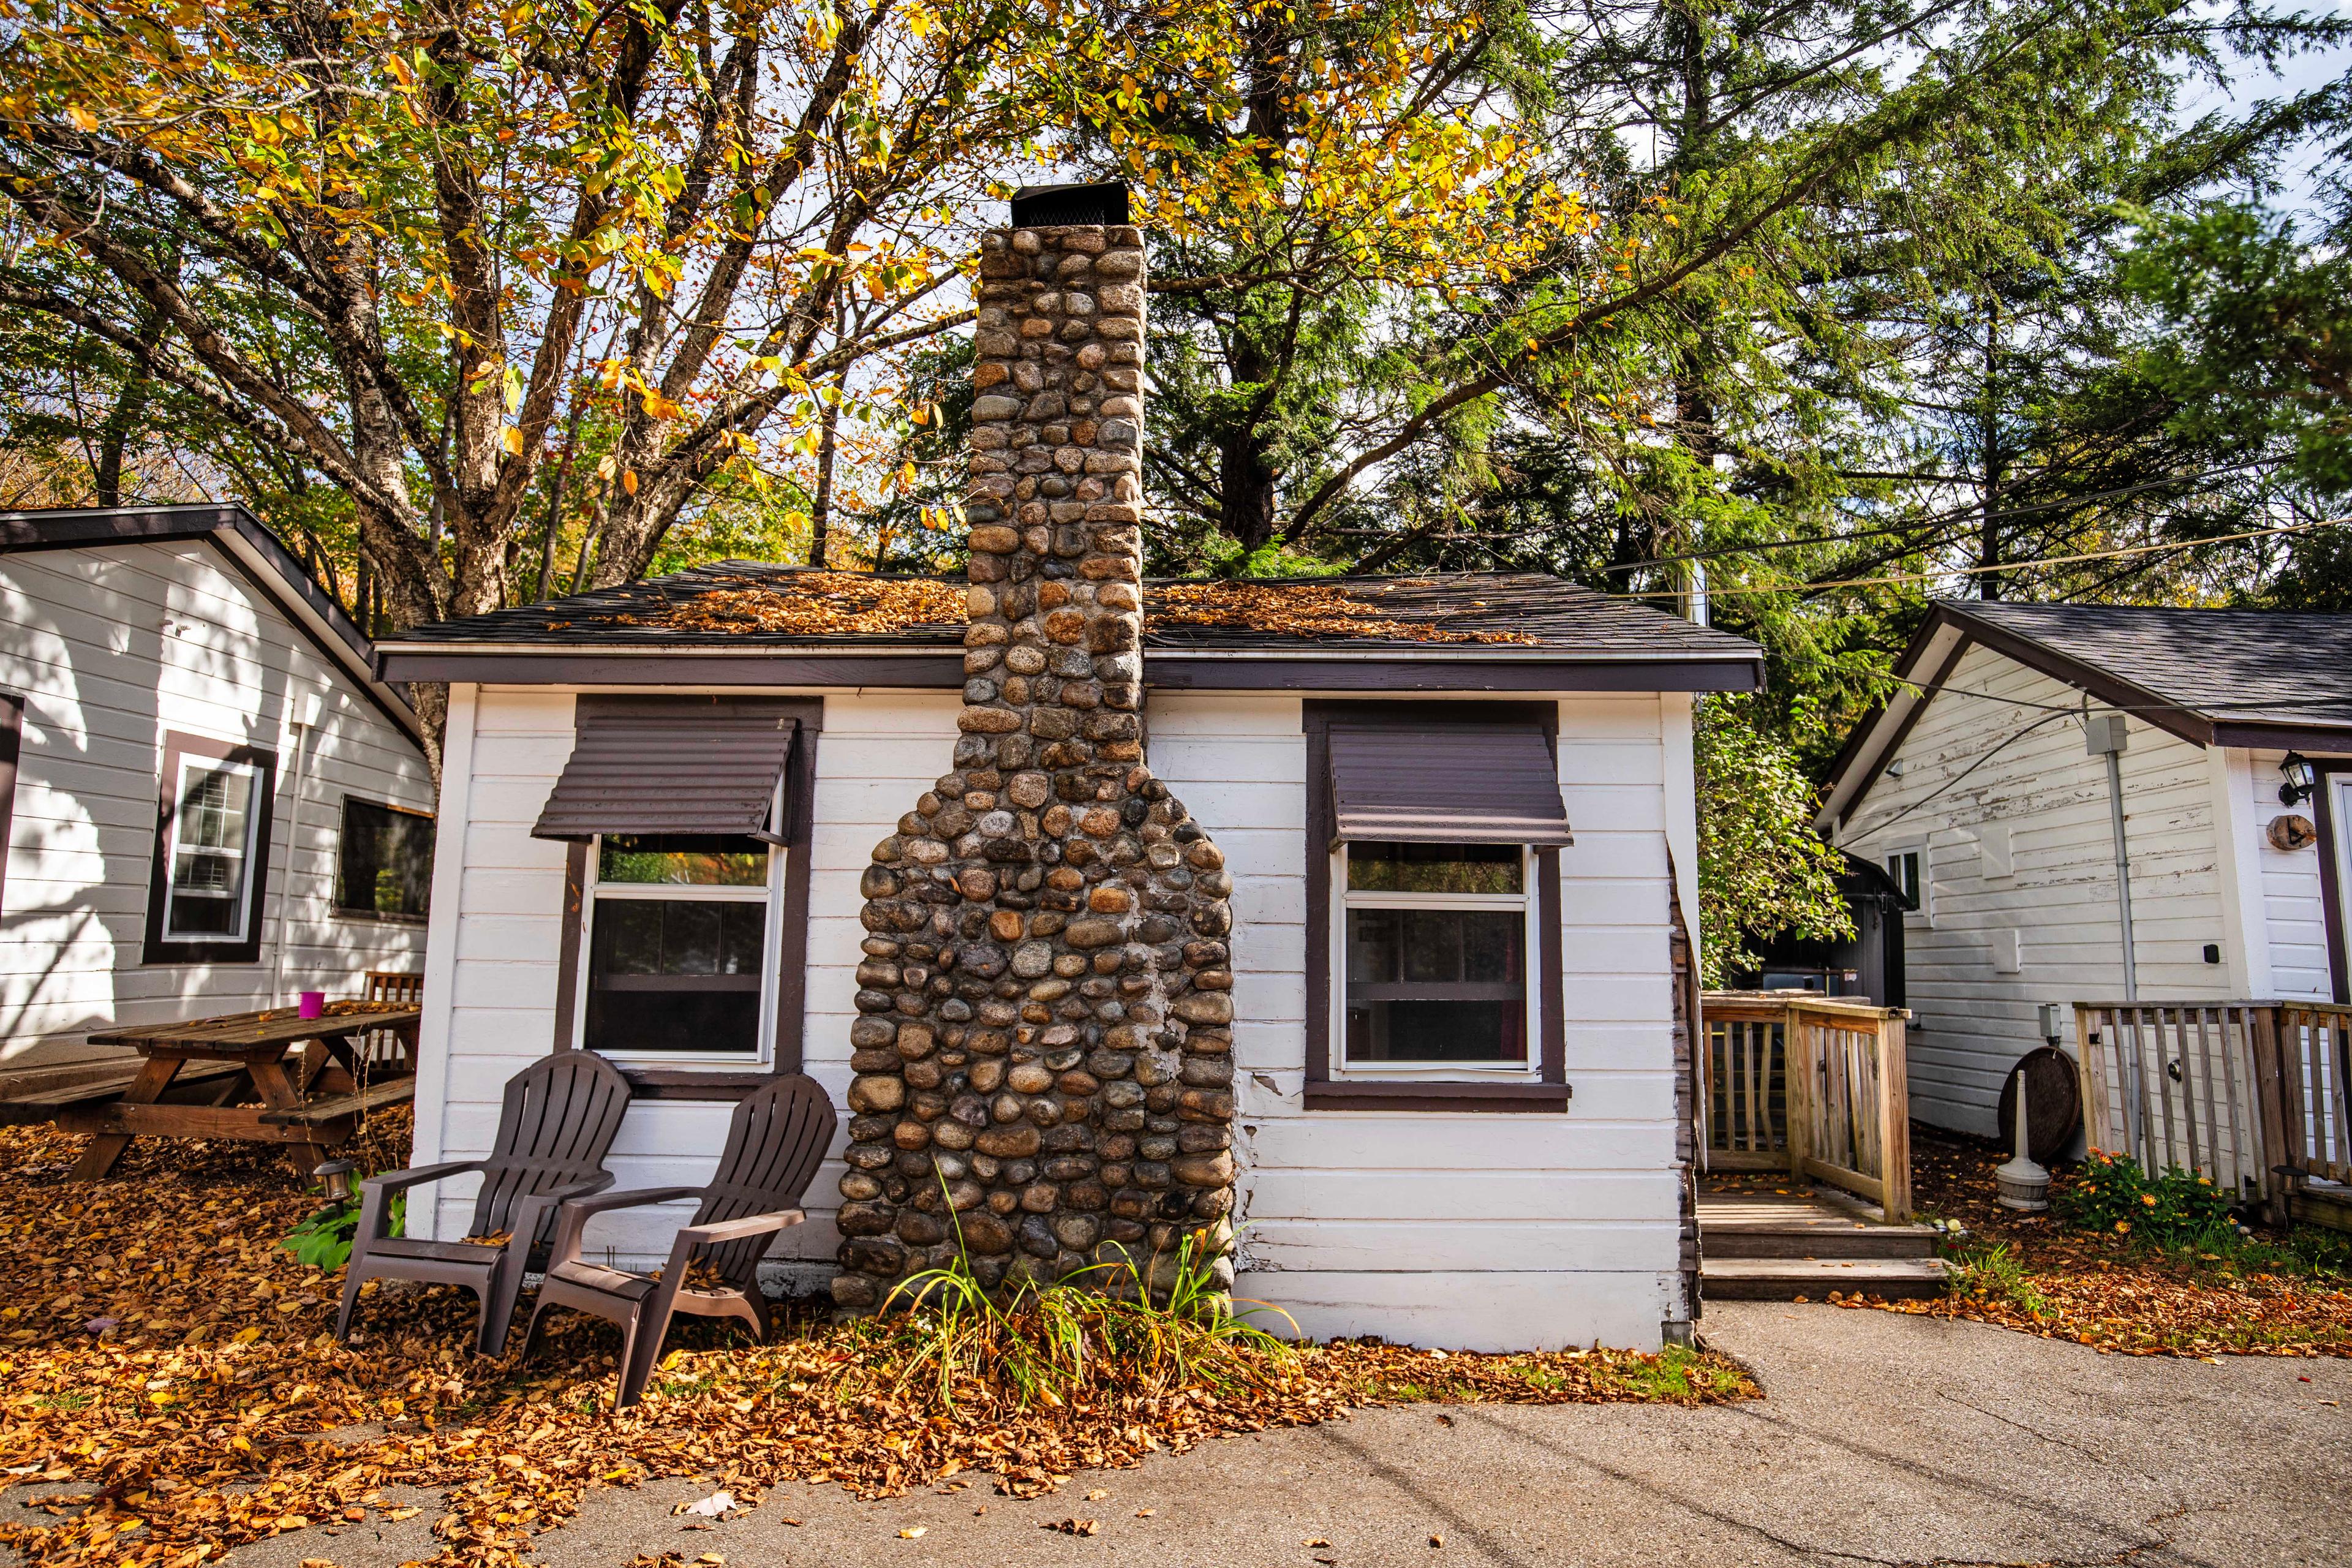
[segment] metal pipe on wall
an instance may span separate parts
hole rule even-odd
[[[2123,713],[2112,712],[2084,716],[2086,752],[2105,759],[2110,801],[2112,840],[2116,875],[2124,1001],[2134,1004],[2137,999],[2135,940],[2130,892],[2127,840],[2119,755],[2127,744],[2127,724]],[[2126,1138],[2136,1158],[2140,1151],[2141,1128],[2137,1125],[2143,1068],[2136,1036],[2127,1044],[2123,1025],[2117,1023],[2117,1054],[2126,1072],[2124,1104]]]

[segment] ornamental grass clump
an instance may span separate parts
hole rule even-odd
[[[1301,1376],[1301,1360],[1294,1348],[1249,1320],[1263,1313],[1288,1316],[1257,1302],[1237,1305],[1217,1282],[1215,1242],[1204,1231],[1183,1236],[1172,1255],[1097,1263],[1055,1283],[1026,1288],[1007,1298],[982,1283],[961,1243],[949,1263],[900,1280],[885,1304],[885,1318],[867,1326],[874,1361],[892,1369],[893,1391],[902,1394],[922,1387],[944,1412],[1011,1395],[1016,1405],[1058,1407],[1112,1389],[1153,1399],[1190,1385],[1227,1393],[1270,1393]]]
[[[2163,1250],[2218,1251],[2235,1244],[2240,1233],[2229,1195],[2205,1176],[2171,1166],[2161,1176],[2150,1177],[2132,1157],[2093,1150],[2079,1177],[2056,1194],[2054,1207],[2062,1222],[2081,1229],[2127,1237]]]

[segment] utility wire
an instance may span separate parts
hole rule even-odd
[[[2084,710],[2068,708],[2049,714],[2022,727],[1981,754],[1964,770],[1925,796],[1885,820],[1855,830],[1855,837],[1882,831],[1926,806],[1959,784],[2012,743],[2039,730],[2062,720],[2080,716]]]
[[[2310,531],[2352,521],[2352,517],[2342,516],[2191,540],[2168,542],[1987,565],[1944,568],[1936,571],[1808,583],[1722,587],[1709,586],[1704,590],[1664,590],[1615,594],[1611,596],[1631,599],[1686,599],[1702,591],[1709,598],[1778,594],[1810,594],[1833,589],[1900,584],[2029,570],[2047,566],[2118,559],[2158,552],[2189,550],[2210,545]]]

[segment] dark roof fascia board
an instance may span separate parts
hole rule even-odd
[[[1846,773],[1866,749],[1870,757],[1859,779],[1834,812],[1837,826],[1843,827],[1939,691],[1971,644],[1968,629],[1931,616],[1897,667],[1898,679],[1911,679],[1944,631],[1956,631],[1957,635],[1926,679],[1916,681],[1916,689],[1907,693],[1908,706],[1883,742],[1871,746],[1895,700],[1880,705],[1853,731],[1830,773],[1826,800],[1838,800]]]
[[[961,655],[932,649],[829,655],[757,649],[610,651],[452,650],[434,644],[381,647],[374,660],[379,678],[388,681],[460,681],[504,684],[956,689],[965,679]],[[1760,659],[1593,659],[1575,657],[1538,659],[1330,658],[1242,654],[1202,656],[1146,651],[1147,682],[1159,689],[1474,690],[1551,691],[1753,691],[1764,684]]]
[[[2141,686],[1951,605],[1939,605],[1937,614],[1952,617],[1966,627],[1971,639],[2053,679],[2083,689],[2105,703],[2201,748],[2215,743],[2213,721]]]
[[[2224,721],[2212,723],[2211,744],[2227,747],[2285,750],[2352,757],[2352,729]]]
[[[422,748],[424,729],[413,708],[378,675],[370,640],[276,536],[241,505],[202,505],[0,512],[0,554],[198,540],[207,541],[321,651],[356,679],[362,692],[386,718]]]

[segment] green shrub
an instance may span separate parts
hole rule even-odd
[[[362,1200],[356,1196],[341,1203],[330,1203],[297,1226],[278,1244],[302,1264],[323,1272],[342,1268],[349,1260],[360,1217]],[[397,1237],[404,1233],[405,1193],[394,1194],[389,1207],[388,1235]]]
[[[2076,1227],[2129,1237],[2168,1250],[2212,1247],[2216,1240],[2236,1236],[2230,1197],[2209,1178],[2174,1167],[2153,1179],[2129,1156],[2093,1151],[2078,1178],[2057,1194],[2053,1206],[2062,1221]]]
[[[2050,1315],[2050,1304],[2034,1285],[2033,1278],[2010,1243],[2000,1242],[1979,1247],[1956,1249],[1947,1259],[1950,1290],[1957,1297],[1996,1304],[2005,1303],[2038,1320]]]

